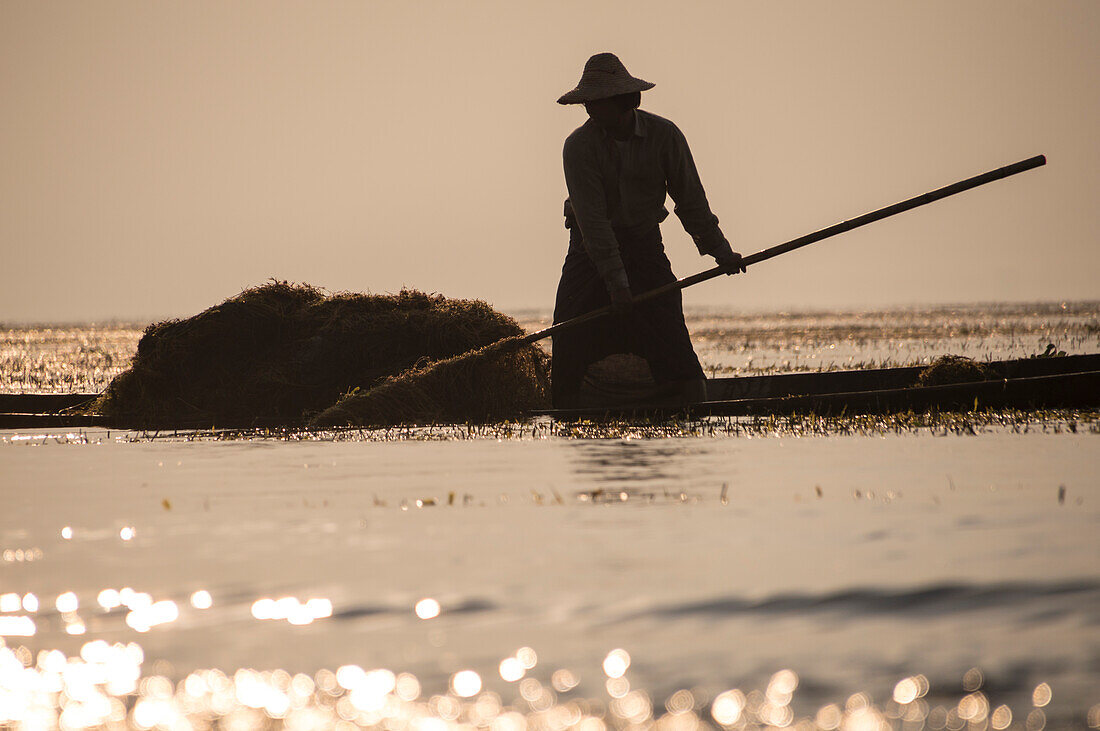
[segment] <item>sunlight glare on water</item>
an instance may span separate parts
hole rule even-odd
[[[211,594],[205,590],[200,590],[193,593],[190,598],[191,605],[197,609],[210,609],[213,605],[213,600]]]
[[[629,667],[631,659],[629,654],[620,647],[608,653],[603,662],[603,669],[608,678],[614,679],[621,678]]]
[[[417,602],[414,609],[416,616],[423,620],[432,619],[439,616],[441,609],[440,603],[436,600],[431,598],[425,598]]]
[[[499,668],[500,676],[506,681],[511,682],[515,682],[521,679],[525,675],[526,671],[521,661],[515,657],[509,657],[501,661]]]

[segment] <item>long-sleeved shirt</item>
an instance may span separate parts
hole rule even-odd
[[[628,285],[614,229],[639,229],[657,225],[669,215],[665,207],[666,193],[672,197],[677,215],[702,255],[729,246],[709,205],[685,137],[671,121],[641,110],[635,110],[634,132],[626,142],[617,141],[590,119],[566,138],[563,152],[564,168],[570,203],[583,237],[587,252],[609,288]]]

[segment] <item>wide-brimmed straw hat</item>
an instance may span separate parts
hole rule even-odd
[[[645,91],[653,88],[655,84],[631,76],[617,56],[611,53],[599,53],[591,57],[586,63],[580,80],[576,87],[562,96],[557,100],[560,105],[579,104],[628,93]]]

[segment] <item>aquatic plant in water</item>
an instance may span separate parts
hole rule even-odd
[[[191,425],[249,425],[265,418],[299,424],[336,403],[346,393],[370,389],[415,366],[461,354],[524,332],[515,321],[481,301],[451,299],[407,289],[392,295],[326,294],[313,287],[276,281],[248,290],[190,318],[149,325],[140,341],[131,368],[114,379],[94,408],[127,426],[144,427]],[[490,418],[504,418],[539,400],[548,377],[541,350],[530,347],[518,351],[501,366],[525,365],[501,376],[501,382],[522,396],[523,403],[508,405],[509,391],[497,391]],[[451,389],[486,387],[487,380],[451,382]]]
[[[920,373],[917,382],[917,386],[930,386],[972,382],[988,380],[997,376],[988,367],[972,359],[956,355],[945,355],[938,358],[927,368]]]

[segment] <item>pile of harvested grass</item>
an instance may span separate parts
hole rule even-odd
[[[937,359],[918,376],[917,385],[922,386],[944,385],[989,380],[997,377],[995,373],[985,366],[969,358],[953,355],[944,355]]]
[[[480,301],[458,300],[406,290],[394,295],[326,294],[310,286],[273,282],[243,292],[193,317],[150,325],[141,339],[131,368],[113,380],[96,407],[99,412],[131,427],[167,427],[199,422],[241,426],[266,421],[301,422],[329,407],[350,391],[368,389],[418,364],[445,359],[524,332],[515,321]],[[501,402],[493,413],[506,410],[507,393],[494,395]],[[521,376],[508,373],[500,378],[502,383]]]
[[[310,423],[311,427],[347,426],[382,426],[496,422],[517,417],[524,411],[548,407],[550,390],[548,356],[537,346],[523,343],[521,337],[512,337],[468,354],[429,364],[394,377],[367,391],[350,395],[315,417]]]

